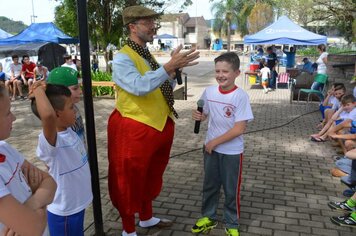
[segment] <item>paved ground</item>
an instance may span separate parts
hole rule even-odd
[[[261,89],[245,87],[246,91],[249,93],[255,118],[249,125],[245,135],[246,147],[243,168],[241,223],[241,236],[262,235],[283,235],[293,236],[320,235],[341,236],[356,235],[356,229],[338,227],[330,223],[329,216],[341,214],[329,209],[326,203],[331,200],[340,200],[344,199],[341,193],[345,188],[337,178],[331,177],[329,170],[333,165],[332,157],[337,151],[328,143],[316,143],[309,141],[308,135],[315,132],[315,125],[320,119],[319,113],[312,111],[316,109],[315,103],[307,110],[305,104],[289,104],[289,90],[279,89],[268,94],[263,94]],[[159,231],[138,229],[139,235],[163,235],[178,236],[191,235],[190,228],[200,215],[202,180],[202,154],[201,149],[206,129],[206,124],[202,125],[200,134],[193,134],[194,123],[191,119],[191,110],[196,108],[196,102],[205,86],[215,83],[212,73],[205,73],[200,83],[189,83],[188,101],[176,101],[176,107],[181,117],[176,124],[176,132],[170,162],[164,176],[164,186],[161,194],[154,204],[154,210],[157,216],[174,220],[175,224],[171,229]],[[104,228],[106,235],[121,235],[121,222],[118,213],[109,200],[107,189],[107,176],[106,129],[107,119],[113,108],[114,99],[94,99],[100,179]],[[35,158],[35,149],[40,128],[39,123],[29,110],[29,101],[13,103],[14,112],[17,117],[12,135],[7,141],[14,146],[37,165],[42,166]],[[88,209],[85,222],[86,230],[85,235],[93,235],[94,230],[92,210]],[[223,236],[223,223],[209,235]],[[218,214],[222,217],[221,203]],[[242,84],[241,78],[237,84]]]

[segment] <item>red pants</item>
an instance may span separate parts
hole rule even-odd
[[[141,220],[149,220],[152,216],[152,202],[160,193],[162,186],[162,179],[164,171],[168,163],[170,152],[174,134],[174,123],[169,117],[162,132],[144,124],[129,118],[122,117],[120,113],[115,109],[111,115],[108,122],[108,144],[109,174],[108,181],[110,198],[113,204],[119,211],[122,218],[123,228],[127,233],[135,232],[135,219],[134,214],[138,212]]]

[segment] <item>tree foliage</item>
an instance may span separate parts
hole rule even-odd
[[[345,38],[348,42],[352,42],[352,39],[356,37],[356,33],[353,29],[353,24],[356,19],[356,4],[355,0],[315,0],[313,9],[314,13],[314,20],[324,21],[326,25],[331,26],[335,26]]]
[[[165,0],[100,0],[102,1],[94,0],[87,0],[89,36],[91,41],[94,46],[98,46],[101,48],[105,48],[110,43],[116,45],[118,45],[124,36],[122,17],[122,11],[125,7],[135,5],[144,5],[150,7],[158,12],[162,12],[162,8],[164,4]],[[76,0],[56,0],[61,3],[55,8],[55,23],[66,33],[72,36],[78,36],[77,9]],[[192,4],[191,0],[185,0],[182,4],[182,6]]]
[[[249,33],[252,34],[257,32],[261,30],[273,22],[273,11],[272,6],[266,3],[256,3],[248,17]]]
[[[18,34],[19,33],[26,28],[27,28],[27,24],[26,26],[22,21],[14,21],[6,17],[2,16],[0,16],[0,29],[4,30],[5,31],[14,35]]]
[[[337,29],[342,37],[343,35],[347,41],[351,42],[353,37],[355,38],[356,31],[352,29],[352,25],[355,20],[356,14],[356,4],[355,0],[273,0],[276,7],[278,16],[282,15],[286,15],[301,25],[305,27],[308,25],[312,24],[329,29]]]
[[[231,25],[233,24],[237,24],[239,15],[238,17],[239,12],[238,11],[240,2],[236,0],[224,0],[217,2],[213,2],[211,9],[214,14],[215,21],[214,22],[214,27],[213,25],[214,32],[218,32],[220,36],[224,33],[227,37],[227,50],[230,51],[231,37]]]
[[[341,35],[349,42],[356,40],[356,4],[355,0],[251,0],[238,0],[234,1],[233,7],[228,10],[230,0],[209,0],[213,5],[211,10],[215,18],[214,32],[218,32],[221,38],[221,33],[226,32],[228,22],[224,17],[224,12],[231,11],[233,15],[232,23],[237,23],[241,36],[253,33],[262,28],[263,22],[258,19],[267,17],[268,19],[285,15],[304,27],[310,28],[310,25],[316,25],[323,26],[326,31],[333,29],[337,29]],[[265,7],[258,7],[260,5]]]

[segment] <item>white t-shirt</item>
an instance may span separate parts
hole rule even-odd
[[[65,63],[61,66],[64,67],[68,67],[73,69],[77,71],[77,68],[75,64],[74,63],[70,64]]]
[[[342,111],[339,116],[341,117],[339,118],[346,120],[344,119],[349,119],[353,121],[356,121],[356,108],[355,108],[350,112]]]
[[[340,108],[341,103],[340,102],[336,97],[332,96],[331,95],[328,101],[328,104],[332,104],[332,108],[330,108],[336,111]]]
[[[21,166],[23,165],[24,161],[24,157],[16,150],[4,141],[0,141],[0,150],[1,158],[2,160],[4,155],[6,159],[2,162],[0,162],[0,198],[10,194],[21,203],[23,203],[33,194],[21,170]],[[0,221],[0,233],[4,226]]]
[[[327,69],[326,65],[323,61],[323,58],[327,58],[328,54],[327,52],[323,52],[319,57],[316,62],[318,64],[317,71],[318,74],[326,74]]]
[[[248,96],[246,92],[239,88],[227,93],[220,92],[218,85],[207,87],[201,98],[204,100],[203,112],[210,117],[209,118],[208,129],[205,144],[215,138],[224,134],[234,126],[236,122],[243,121],[252,121],[253,116]],[[213,150],[223,154],[229,154],[233,155],[242,153],[244,149],[243,140],[243,134],[227,142],[220,144]]]
[[[333,105],[338,102],[340,101],[335,97],[336,96],[331,95],[328,101],[328,104],[332,104]]]
[[[78,135],[69,127],[66,131],[58,132],[57,137],[56,146],[54,147],[48,143],[42,132],[39,136],[39,143],[37,149],[37,155],[49,168],[49,173],[55,180],[57,184],[57,190],[52,204],[48,205],[47,210],[54,214],[62,216],[68,216],[79,212],[86,208],[92,202],[91,177],[88,162],[87,151]]]
[[[269,76],[271,73],[270,69],[267,67],[263,67],[260,71],[262,75],[262,77],[261,75],[263,81],[264,81],[268,80]]]
[[[15,65],[13,62],[10,66],[10,67],[11,74],[12,72],[15,77],[16,77],[20,75],[22,70],[22,64],[19,63]]]

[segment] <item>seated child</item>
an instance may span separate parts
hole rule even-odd
[[[14,148],[4,141],[10,136],[12,125],[16,118],[11,111],[10,99],[4,86],[0,86],[0,177],[0,235],[41,235],[45,229],[46,225],[46,206],[52,202],[56,189],[56,184],[51,176],[31,164]]]
[[[342,106],[341,107],[331,118],[326,124],[322,130],[317,134],[315,134],[311,135],[311,140],[317,142],[324,142],[328,136],[328,135],[333,133],[336,125],[345,126],[351,127],[351,123],[354,119],[356,122],[356,109],[354,109],[356,104],[354,100],[355,100],[354,96],[351,94],[342,97],[341,102]]]
[[[323,102],[319,107],[322,115],[322,118],[325,119],[325,110],[333,108],[333,109],[331,110],[335,112],[339,107],[340,101],[342,96],[345,94],[346,90],[345,85],[342,83],[334,83],[331,88],[327,93],[327,95]]]
[[[47,87],[43,81],[39,81],[33,84],[32,88],[35,99],[32,100],[31,107],[35,115],[41,119],[43,131],[39,136],[39,143],[37,149],[37,155],[49,168],[50,175],[56,180],[58,187],[53,203],[47,207],[48,221],[49,230],[51,236],[58,236],[63,235],[64,228],[69,235],[84,236],[83,227],[85,210],[92,201],[91,179],[86,148],[78,135],[70,128],[75,122],[75,112],[70,90],[65,86],[48,84]],[[51,80],[52,72],[47,79]]]

